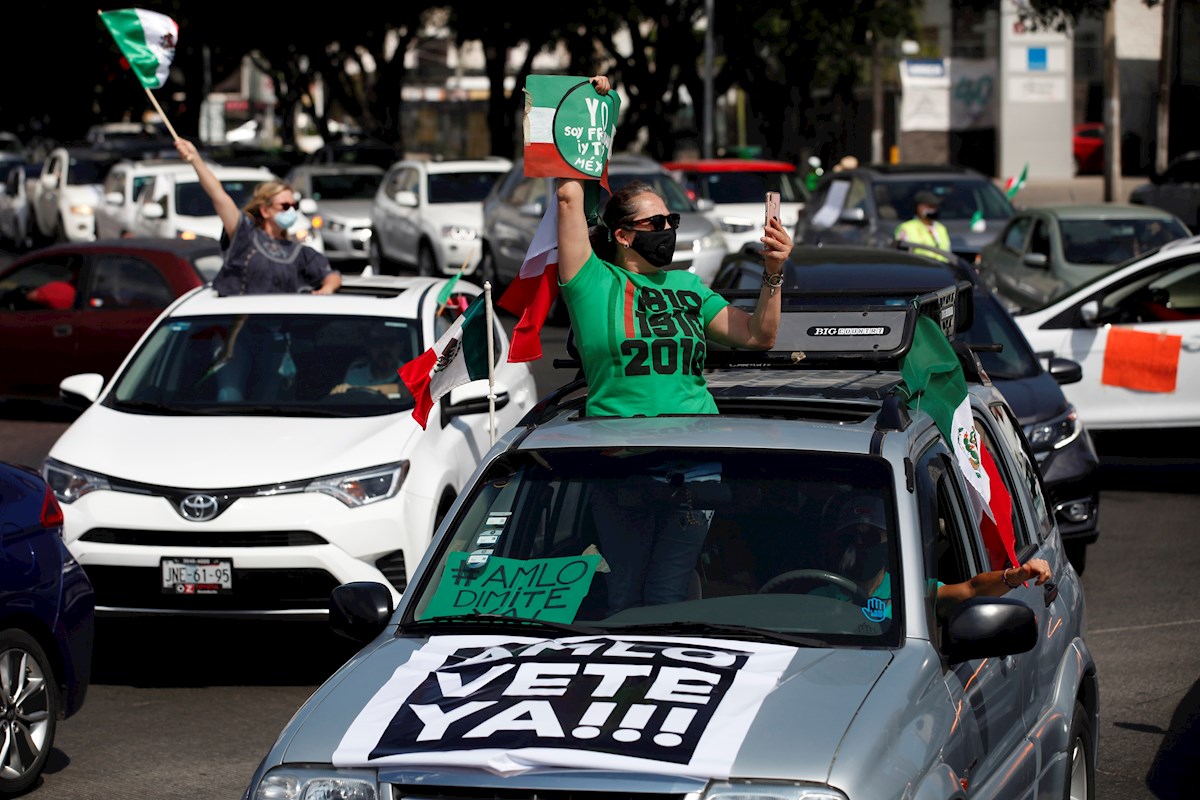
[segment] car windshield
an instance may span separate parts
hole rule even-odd
[[[1168,219],[1157,219],[1060,220],[1063,256],[1067,262],[1081,264],[1116,265],[1144,255],[1170,241],[1188,236],[1189,232],[1179,221]]]
[[[890,207],[896,211],[896,219],[905,220],[915,216],[915,197],[919,192],[930,191],[940,197],[939,220],[970,220],[980,211],[984,219],[1005,220],[1012,216],[1013,208],[1003,193],[992,183],[985,179],[921,179],[917,180],[889,180],[875,182],[875,200],[879,207]]]
[[[120,375],[106,403],[116,410],[163,415],[366,416],[397,413],[413,407],[413,398],[398,380],[397,368],[423,352],[419,322],[411,319],[326,315],[254,315],[172,317],[161,321]]]
[[[211,216],[216,214],[212,201],[197,181],[177,182],[175,190],[175,206],[177,215],[198,217]],[[262,181],[226,180],[220,183],[239,208],[244,207],[252,197],[255,189]]]
[[[706,187],[699,195],[707,197],[717,204],[748,203],[763,203],[766,191],[778,191],[782,202],[802,202],[805,198],[803,184],[796,174],[783,172],[722,171],[710,173],[697,173],[691,182]]]
[[[487,196],[494,183],[503,175],[499,172],[483,171],[479,172],[435,173],[429,175],[429,203],[457,203],[480,202]]]
[[[676,212],[688,212],[695,211],[695,207],[680,184],[667,174],[659,172],[636,173],[623,171],[618,173],[609,172],[609,185],[614,192],[634,182],[646,183],[656,192],[663,197],[669,210]]]
[[[345,174],[311,175],[311,199],[318,201],[324,200],[373,199],[382,178],[382,173],[343,173]]]
[[[974,318],[970,328],[957,334],[957,339],[971,345],[998,344],[1002,346],[1000,352],[981,351],[976,353],[984,369],[992,378],[1010,380],[1031,377],[1039,373],[1041,367],[1027,341],[1007,311],[1003,309],[996,299],[982,290],[976,289],[974,293]]]
[[[102,184],[105,176],[112,162],[88,159],[72,158],[69,163],[68,176],[68,184],[76,185],[95,184]]]
[[[406,628],[467,623],[480,614],[625,632],[701,632],[734,637],[798,637],[824,644],[880,645],[897,643],[901,610],[891,470],[881,458],[823,452],[692,449],[632,445],[601,450],[517,451],[491,464],[463,504],[421,578],[407,613]]]

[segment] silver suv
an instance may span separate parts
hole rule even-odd
[[[1022,563],[1036,557],[1052,564],[1055,585],[1016,584],[1006,595],[937,602],[938,583],[955,584],[992,568],[953,448],[928,412],[902,401],[896,363],[910,349],[916,305],[854,310],[805,309],[782,333],[779,351],[760,355],[709,348],[710,381],[720,415],[622,419],[585,417],[577,383],[550,395],[491,450],[450,512],[395,611],[385,586],[349,583],[333,591],[330,611],[335,630],[370,643],[313,695],[275,744],[252,779],[246,798],[314,796],[333,787],[362,800],[408,796],[465,798],[544,797],[601,800],[617,796],[657,800],[846,800],[988,796],[1091,797],[1094,791],[1098,696],[1096,666],[1084,638],[1084,597],[1046,504],[1035,460],[1008,405],[963,350],[971,414],[1011,496],[1017,555]],[[932,310],[941,317],[947,295],[939,293]]]

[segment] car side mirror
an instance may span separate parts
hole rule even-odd
[[[385,629],[394,611],[391,589],[381,583],[368,581],[359,581],[339,585],[332,590],[329,601],[329,622],[333,631],[354,641],[364,643],[373,639]]]
[[[1099,319],[1100,313],[1099,302],[1095,300],[1089,300],[1079,307],[1079,317],[1082,323],[1086,326],[1094,326],[1099,324]]]
[[[1058,357],[1050,357],[1048,371],[1058,384],[1063,385],[1076,383],[1082,380],[1083,373],[1082,366],[1077,362],[1069,359]]]
[[[124,205],[124,196],[119,192],[113,192],[106,193],[104,197],[106,203],[110,205],[119,206]]]
[[[57,188],[58,183],[58,179],[56,175],[52,173],[45,173],[40,177],[40,182],[44,188],[49,189]]]
[[[142,205],[138,213],[146,219],[155,220],[162,219],[165,215],[165,211],[159,203],[148,203]]]
[[[443,424],[456,417],[489,412],[488,385],[487,380],[477,380],[454,389],[443,399],[442,416]],[[510,397],[506,387],[498,383],[495,386],[495,407],[498,412],[508,404]]]
[[[1038,633],[1034,611],[1022,601],[1003,597],[970,598],[954,605],[949,611],[943,649],[951,665],[974,659],[1006,656],[1029,651],[1036,645]]]
[[[401,191],[396,193],[395,200],[400,206],[415,207],[419,206],[419,200],[417,194],[411,191]]]
[[[306,196],[299,201],[299,210],[304,214],[310,216],[316,214],[318,210],[318,206],[315,200]]]
[[[103,375],[96,373],[86,373],[69,376],[62,380],[59,385],[60,398],[67,406],[83,411],[97,400],[104,386],[105,379]]]
[[[1040,269],[1046,269],[1048,265],[1048,259],[1046,255],[1041,253],[1026,253],[1023,258],[1023,263],[1027,266]]]
[[[858,225],[864,225],[868,222],[866,213],[864,209],[855,207],[843,210],[838,218],[838,222],[843,224]]]
[[[699,198],[693,201],[696,211],[703,213],[711,211],[715,208],[715,203],[713,200],[706,198]]]
[[[545,205],[540,202],[531,202],[519,206],[518,213],[524,216],[535,217],[540,219],[545,213]]]

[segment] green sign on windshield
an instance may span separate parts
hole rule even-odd
[[[422,618],[427,619],[440,616],[462,616],[474,614],[493,614],[566,623],[573,622],[580,606],[590,587],[593,575],[602,558],[599,554],[527,560],[491,556],[474,566],[467,564],[471,554],[458,552],[449,554],[441,580]]]

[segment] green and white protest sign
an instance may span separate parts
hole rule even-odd
[[[533,76],[527,79],[525,90],[524,141],[524,168],[526,176],[601,179],[611,152],[620,103],[615,90],[601,96],[591,84],[589,78],[576,76]]]

